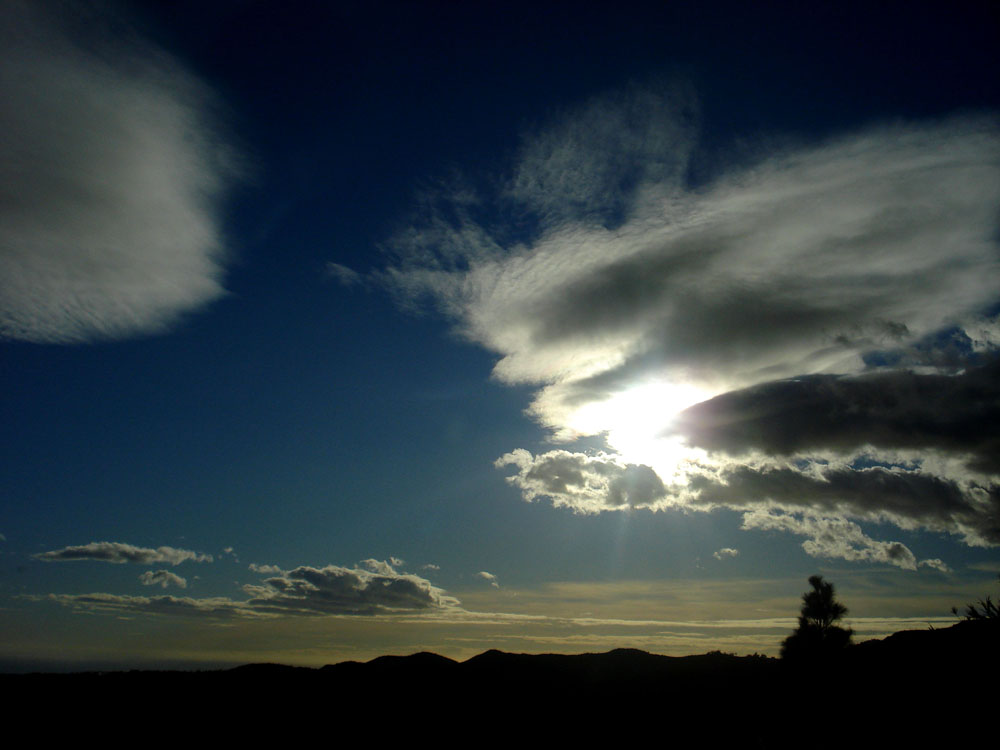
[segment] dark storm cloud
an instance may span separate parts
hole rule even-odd
[[[146,564],[163,563],[175,565],[188,561],[201,562],[213,562],[213,556],[188,550],[165,546],[154,549],[137,547],[129,544],[112,542],[93,542],[85,545],[71,546],[34,555],[36,559],[48,562],[89,560],[121,564],[127,563]]]
[[[217,134],[211,94],[167,54],[127,31],[125,18],[104,19],[98,11],[56,2],[11,0],[0,5],[0,223],[0,337],[41,342],[72,342],[123,337],[161,330],[182,315],[220,297],[224,257],[218,202],[236,173],[234,155]]]
[[[1000,475],[1000,360],[956,375],[922,374],[906,371],[881,372],[857,377],[811,375],[730,392],[691,407],[680,415],[674,428],[696,446],[733,455],[757,451],[776,456],[828,450],[850,453],[864,448],[913,450],[928,449],[966,456],[971,470]]]

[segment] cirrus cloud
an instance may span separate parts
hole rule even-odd
[[[85,545],[72,546],[33,555],[35,559],[50,562],[89,560],[121,564],[127,563],[146,564],[162,563],[177,565],[186,561],[201,562],[213,562],[213,557],[207,554],[165,546],[154,549],[150,548],[143,548],[128,544],[115,542],[92,542]]]
[[[114,19],[115,35],[92,14],[74,14],[67,4],[14,2],[0,7],[0,164],[0,183],[5,186],[0,204],[0,338],[55,343],[126,337],[163,330],[184,314],[222,296],[224,253],[218,203],[238,172],[233,152],[219,135],[211,93],[166,53],[134,35],[116,33],[127,26],[121,18]]]

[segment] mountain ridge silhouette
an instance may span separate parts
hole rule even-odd
[[[613,737],[617,732],[675,727],[755,747],[801,747],[801,737],[812,734],[809,748],[836,747],[843,732],[855,732],[887,742],[910,741],[917,747],[961,733],[962,725],[958,717],[992,716],[993,679],[981,689],[974,675],[996,675],[1000,662],[997,623],[963,621],[945,629],[899,632],[848,647],[841,658],[794,665],[766,655],[740,656],[718,652],[672,657],[628,648],[586,654],[512,653],[491,649],[460,662],[431,652],[381,656],[365,662],[347,661],[312,669],[271,663],[247,664],[223,670],[3,674],[0,683],[17,706],[58,705],[66,726],[106,713],[111,705],[119,716],[144,715],[151,706],[183,702],[187,712],[210,723],[221,698],[235,706],[268,706],[277,701],[296,716],[345,715],[353,723],[406,737],[432,718],[448,723],[456,733],[481,733],[485,727],[514,738],[515,729],[529,724],[551,741]]]

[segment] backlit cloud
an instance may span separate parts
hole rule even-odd
[[[2,4],[0,17],[0,181],[5,190],[0,206],[0,337],[41,342],[73,342],[129,336],[158,331],[223,294],[221,281],[225,256],[217,204],[236,173],[234,155],[217,134],[210,93],[167,54],[135,36],[122,37],[95,21],[94,13],[75,15],[68,4],[13,1]],[[125,28],[124,19],[115,19],[115,29]]]
[[[802,545],[806,553],[814,557],[885,563],[909,570],[916,570],[917,564],[914,554],[903,544],[898,542],[879,542],[865,535],[857,524],[837,518],[825,518],[810,514],[799,516],[758,510],[747,512],[744,516],[742,529],[780,530],[809,537]]]
[[[465,188],[427,198],[423,220],[389,242],[394,259],[381,277],[407,305],[428,301],[453,320],[459,333],[498,355],[493,374],[500,382],[536,386],[529,412],[556,442],[603,435],[605,451],[514,449],[497,460],[524,497],[587,513],[627,508],[744,509],[747,529],[777,529],[806,536],[808,554],[915,568],[919,564],[905,545],[868,539],[854,522],[866,520],[953,533],[974,546],[1000,544],[1000,393],[997,376],[1000,270],[997,236],[1000,199],[1000,127],[988,116],[874,126],[819,143],[788,145],[739,160],[698,185],[688,177],[698,161],[697,109],[689,92],[650,93],[635,89],[589,101],[528,138],[496,195],[474,196]]]
[[[820,451],[851,452],[865,445],[876,449],[917,451],[930,450],[951,454],[966,460],[970,470],[993,474],[1000,473],[1000,434],[994,425],[1000,423],[1000,359],[983,366],[971,367],[956,374],[920,374],[907,370],[894,370],[861,376],[809,375],[728,393],[692,407],[681,414],[675,429],[694,445],[736,456],[756,450],[771,455],[791,455]]]
[[[420,576],[397,572],[388,561],[364,560],[355,569],[331,565],[322,568],[301,566],[277,576],[265,579],[262,585],[244,585],[244,591],[252,597],[246,604],[257,612],[280,614],[373,614],[420,610],[430,610],[457,605],[458,601]]]
[[[525,499],[531,501],[541,498],[550,498],[555,505],[568,507],[579,512],[589,512],[628,507],[654,507],[667,497],[667,490],[662,481],[649,466],[625,464],[616,456],[607,454],[589,455],[562,450],[558,450],[535,456],[523,449],[517,449],[497,459],[496,465],[500,467],[515,466],[518,471],[507,480],[520,489]]]
[[[213,562],[213,556],[206,554],[164,546],[155,549],[138,547],[129,544],[113,542],[92,542],[85,545],[67,547],[34,555],[36,559],[48,562],[90,560],[121,564],[127,563],[146,564],[162,563],[176,565],[187,561],[200,562]]]

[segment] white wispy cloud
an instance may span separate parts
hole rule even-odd
[[[624,220],[611,228],[588,210],[573,211],[576,182],[544,181],[551,195],[542,206],[519,190],[523,211],[542,216],[536,237],[505,247],[470,230],[471,216],[450,224],[450,243],[443,252],[440,223],[423,235],[419,226],[399,238],[400,263],[388,270],[387,279],[407,295],[428,294],[455,319],[464,334],[501,355],[494,374],[504,382],[546,385],[535,399],[535,414],[547,427],[564,432],[575,403],[602,400],[641,375],[700,385],[713,393],[810,372],[862,370],[861,354],[873,348],[914,340],[994,301],[1000,273],[994,256],[995,206],[1000,196],[1000,137],[991,121],[958,120],[930,125],[885,127],[765,159],[696,191],[685,187],[682,170],[670,170],[653,181],[636,180],[626,194]],[[588,171],[635,157],[603,139],[592,144],[583,133],[567,146]],[[585,122],[619,118],[614,102],[597,101],[576,115]],[[636,138],[657,139],[657,122],[643,116]],[[547,221],[549,201],[566,202],[558,222]],[[690,144],[662,139],[656,147],[686,153]],[[661,108],[667,133],[678,130]]]
[[[211,93],[166,53],[133,34],[121,33],[128,26],[121,17],[103,25],[93,12],[76,14],[68,3],[11,1],[0,6],[0,129],[0,184],[4,185],[0,211],[0,337],[50,343],[124,337],[158,331],[223,294],[222,277],[226,255],[220,230],[219,202],[238,171],[233,150],[220,138]]]
[[[72,546],[32,555],[36,559],[48,562],[54,562],[88,560],[122,564],[126,563],[145,564],[163,563],[175,565],[188,561],[199,562],[213,562],[213,556],[189,550],[163,546],[155,549],[138,547],[130,544],[115,542],[92,542],[86,545]]]
[[[184,578],[169,571],[163,569],[154,571],[146,571],[139,576],[139,579],[142,584],[148,586],[159,585],[163,588],[167,588],[172,585],[181,588],[187,588],[187,580]]]
[[[30,595],[23,598],[36,601],[50,601],[79,610],[136,614],[168,615],[194,617],[207,616],[222,618],[235,617],[258,617],[267,616],[256,612],[244,603],[224,597],[191,598],[166,595],[152,597],[121,595],[106,593],[92,593],[90,594],[64,594]]]
[[[933,558],[929,559],[926,559],[919,562],[919,566],[924,567],[928,567],[937,570],[942,573],[951,573],[952,571],[951,567],[938,558]]]
[[[525,497],[586,513],[632,507],[785,511],[770,527],[808,536],[807,553],[916,568],[917,561],[906,547],[859,537],[855,521],[869,520],[954,533],[970,544],[1000,544],[1000,456],[997,319],[986,314],[1000,299],[997,206],[1000,202],[1000,128],[992,115],[871,126],[837,138],[762,151],[694,186],[688,176],[697,160],[697,110],[688,91],[654,92],[633,89],[591,100],[528,137],[497,194],[471,197],[466,187],[425,199],[424,219],[388,242],[393,259],[380,277],[407,306],[428,301],[451,319],[461,335],[497,354],[496,380],[536,387],[529,412],[556,442],[603,434],[606,451],[514,449],[497,460]]]
[[[326,267],[326,275],[343,286],[348,287],[358,286],[364,283],[364,278],[356,271],[344,265],[333,262],[327,262]]]
[[[720,561],[728,558],[733,558],[739,556],[739,550],[734,548],[721,548],[713,553],[713,557]]]

